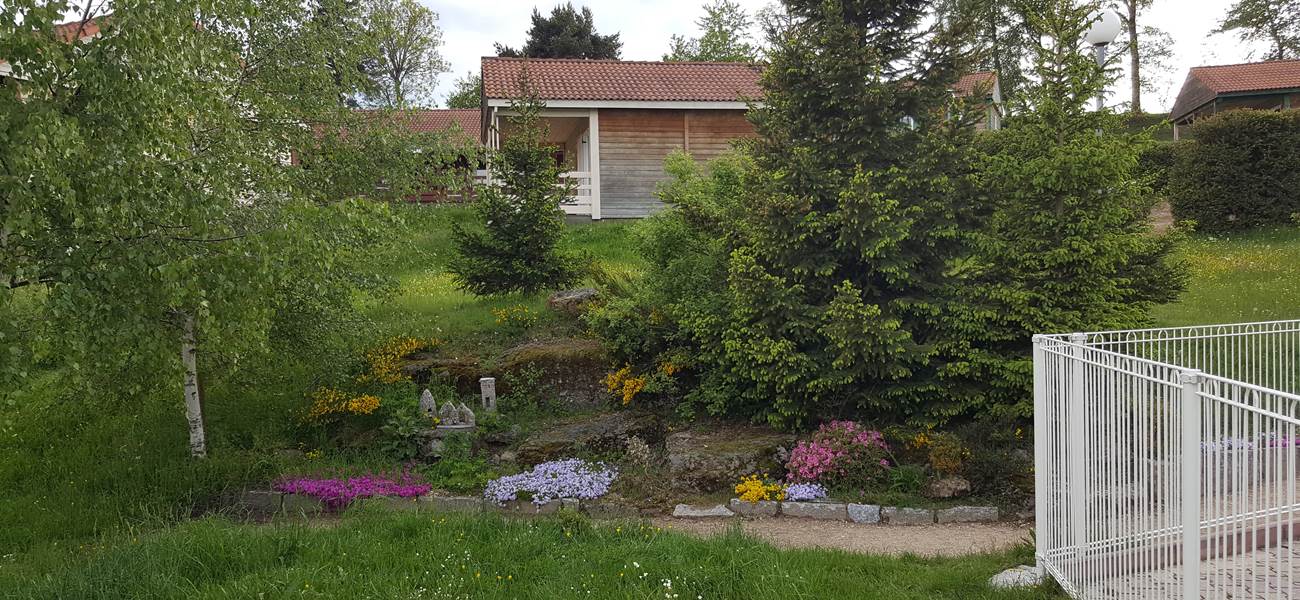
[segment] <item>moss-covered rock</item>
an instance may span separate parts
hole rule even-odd
[[[789,448],[793,441],[792,435],[761,427],[741,426],[702,431],[680,431],[668,435],[665,443],[670,472],[675,486],[682,488],[708,492],[723,490],[735,485],[741,477],[751,474],[778,473],[783,469],[778,458],[778,448]]]
[[[519,373],[527,369],[539,369],[542,374],[539,383],[555,393],[558,400],[565,404],[576,405],[598,405],[608,400],[609,394],[602,381],[609,368],[609,358],[599,341],[579,338],[563,338],[559,339],[531,341],[514,347],[504,353],[500,367],[501,373]],[[501,393],[510,393],[509,384],[498,379],[498,384],[501,388]]]
[[[653,414],[634,411],[617,412],[577,417],[562,421],[531,434],[517,449],[518,460],[525,464],[534,464],[550,460],[569,457],[582,452],[602,452],[622,450],[629,436],[636,436],[652,444],[663,439],[663,425],[659,418]]]

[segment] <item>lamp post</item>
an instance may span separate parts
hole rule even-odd
[[[1099,68],[1105,69],[1107,46],[1115,41],[1121,32],[1123,27],[1120,16],[1112,9],[1103,9],[1092,16],[1092,25],[1085,34],[1085,40],[1094,47]],[[1101,111],[1104,106],[1104,96],[1105,92],[1104,87],[1099,93],[1097,100],[1097,110]]]

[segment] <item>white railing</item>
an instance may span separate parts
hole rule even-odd
[[[571,171],[560,174],[561,181],[559,185],[568,186],[571,195],[568,200],[561,205],[566,214],[575,215],[590,215],[592,211],[592,186],[591,173],[586,171]]]
[[[586,171],[571,171],[560,173],[557,185],[567,188],[570,193],[569,197],[560,206],[566,214],[577,215],[591,215],[593,208],[593,186],[591,173]],[[490,174],[488,170],[476,170],[474,176],[475,185],[484,185],[490,182]]]
[[[1036,547],[1038,564],[1075,598],[1300,598],[1299,551],[1290,545],[1300,530],[1298,497],[1300,397],[1295,395],[1300,359],[1300,321],[1044,336],[1034,336]]]

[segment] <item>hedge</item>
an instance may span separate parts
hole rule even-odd
[[[1200,231],[1223,232],[1292,221],[1293,215],[1300,212],[1300,111],[1237,110],[1222,113],[1195,123],[1191,129],[1191,139],[1178,144],[1168,184],[1171,204],[1176,220],[1193,220]]]

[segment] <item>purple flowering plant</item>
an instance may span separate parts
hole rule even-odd
[[[432,488],[417,475],[403,469],[400,473],[369,472],[348,476],[340,474],[333,477],[290,477],[279,480],[273,487],[275,491],[309,496],[319,499],[331,510],[337,510],[347,506],[359,498],[386,497],[414,498],[427,494]]]
[[[815,483],[793,483],[786,486],[786,492],[785,499],[788,501],[812,501],[826,498],[828,493],[826,488],[823,485]]]
[[[831,485],[864,486],[884,480],[891,465],[889,447],[880,431],[869,429],[854,421],[832,421],[821,426],[811,435],[811,440],[799,442],[791,452],[786,464],[787,476],[791,481]]]
[[[524,497],[531,498],[532,502],[540,505],[552,500],[562,498],[595,499],[606,494],[617,475],[616,469],[603,463],[593,463],[574,458],[546,462],[536,465],[531,471],[502,477],[488,482],[484,492],[484,497],[500,505]]]

